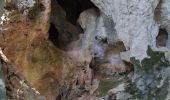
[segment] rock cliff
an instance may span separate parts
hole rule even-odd
[[[0,99],[5,100],[169,100],[170,98],[170,43],[170,1],[168,0],[2,0],[0,3],[0,82]]]

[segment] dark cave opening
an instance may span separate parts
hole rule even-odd
[[[159,47],[166,47],[166,43],[168,39],[168,32],[165,30],[167,29],[161,28],[160,27],[159,32],[156,38],[156,46]]]
[[[49,35],[48,39],[53,42],[54,45],[57,46],[59,45],[59,33],[54,24],[52,22],[50,25],[49,32],[48,30]]]
[[[93,8],[98,8],[89,0],[57,0],[59,4],[65,11],[66,12],[66,16],[67,20],[71,22],[72,24],[76,25],[77,24],[77,20],[81,12],[82,12],[87,9],[95,7]]]
[[[52,41],[55,46],[63,50],[67,51],[69,47],[70,44],[75,41],[79,39],[79,35],[84,33],[84,31],[79,24],[78,22],[77,24],[77,20],[82,12],[85,10],[92,8],[99,9],[89,0],[52,0],[51,7],[52,7],[51,14],[51,25],[49,31],[49,40]]]

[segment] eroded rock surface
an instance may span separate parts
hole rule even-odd
[[[16,0],[5,0],[5,2],[0,4],[0,48],[2,48],[0,68],[0,89],[1,97],[14,100],[26,99],[27,100],[103,100],[127,100],[131,99],[146,100],[169,100],[170,96],[169,73],[170,49],[170,13],[169,0],[86,0]]]

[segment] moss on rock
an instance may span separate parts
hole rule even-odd
[[[113,88],[114,84],[112,83],[114,82],[101,80],[99,86],[99,90],[100,96],[105,96],[108,92],[109,90]]]
[[[33,7],[29,8],[28,14],[28,18],[32,20],[36,20],[40,13],[41,12],[45,10],[45,8],[43,4],[41,2],[37,1],[34,5]]]
[[[163,100],[165,99],[168,92],[167,88],[169,83],[168,84],[168,79],[169,75],[167,74],[169,70],[168,66],[170,65],[168,60],[166,60],[164,52],[157,51],[153,51],[149,45],[148,48],[147,53],[148,57],[143,59],[142,61],[139,60],[134,57],[131,58],[131,62],[133,63],[135,68],[134,67],[135,73],[134,71],[135,77],[133,77],[133,81],[129,81],[128,83],[129,85],[126,90],[125,92],[127,92],[134,96],[133,97],[138,99],[141,100],[145,99],[150,100]]]
[[[141,62],[138,60],[137,60],[133,57],[132,56],[131,61],[134,65],[136,69],[136,70],[140,70],[145,72],[147,73],[151,73],[154,71],[152,70],[159,69],[162,67],[164,67],[169,66],[169,62],[165,59],[165,55],[164,52],[157,51],[153,51],[150,46],[148,46],[147,55],[149,56],[148,58],[144,58]]]

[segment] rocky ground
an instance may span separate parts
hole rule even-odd
[[[1,0],[0,3],[0,82],[0,99],[3,100],[170,100],[170,80],[169,75],[170,67],[170,41],[169,37],[170,33],[170,0]]]

